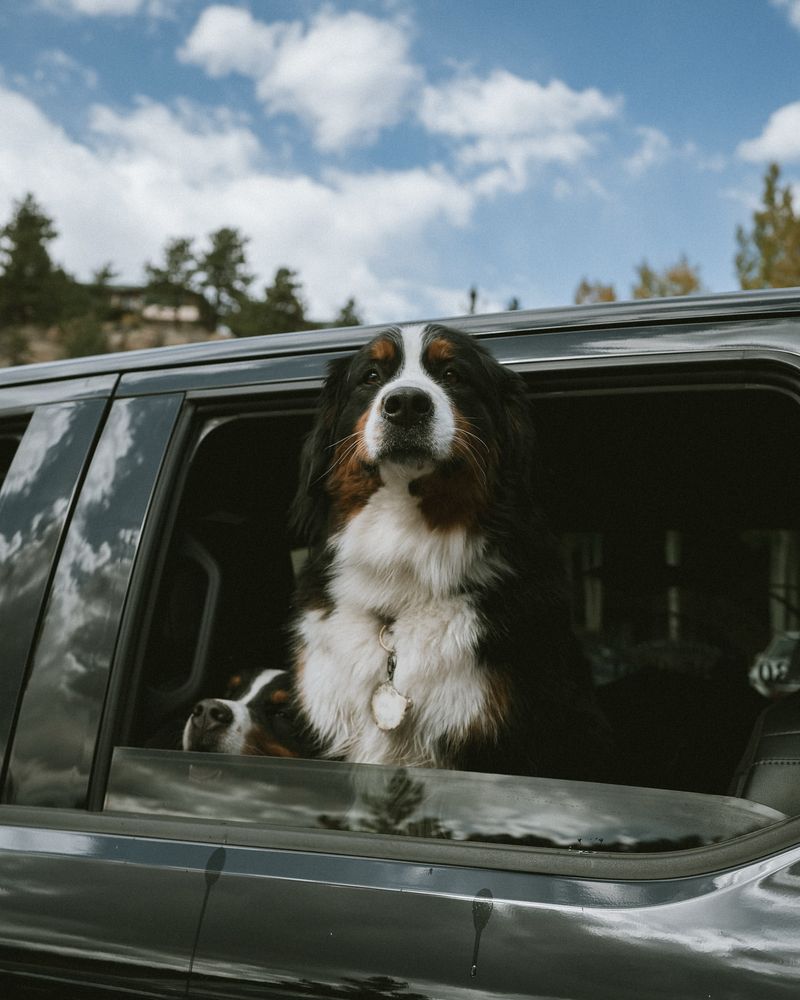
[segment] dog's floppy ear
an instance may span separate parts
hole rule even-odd
[[[306,439],[301,452],[298,488],[293,504],[291,518],[292,526],[307,540],[313,543],[325,530],[329,509],[329,498],[325,487],[327,475],[334,460],[334,448],[336,428],[345,393],[350,357],[337,359],[330,363],[327,378],[323,386],[316,419],[313,427]]]

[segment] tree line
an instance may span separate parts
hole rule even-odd
[[[297,271],[285,266],[278,268],[272,282],[253,295],[254,278],[247,260],[248,238],[235,228],[223,227],[207,235],[205,244],[198,247],[192,236],[168,239],[159,262],[145,262],[142,286],[146,302],[173,309],[176,317],[183,306],[196,306],[202,325],[210,332],[223,325],[238,337],[335,326],[352,326],[363,322],[353,297],[347,299],[336,316],[325,322],[310,320]],[[115,267],[109,262],[94,272],[89,282],[79,282],[52,260],[49,247],[58,234],[54,222],[30,193],[15,203],[10,220],[0,228],[0,353],[13,360],[22,360],[27,329],[54,328],[64,356],[100,353],[107,349],[106,325],[119,318],[121,307],[114,302]],[[761,205],[754,211],[750,228],[737,227],[734,265],[742,289],[800,286],[800,214],[795,212],[791,184],[782,182],[779,165],[771,163],[764,178]],[[645,260],[636,266],[631,295],[634,299],[687,295],[702,291],[699,269],[682,256],[672,265],[658,272]],[[615,301],[618,295],[612,284],[583,277],[573,296],[576,303]],[[469,312],[475,312],[478,295],[475,285],[468,292]],[[521,308],[516,296],[507,304],[510,309]]]
[[[795,212],[791,184],[781,184],[780,167],[774,162],[769,167],[764,178],[761,205],[754,211],[751,228],[737,227],[736,234],[737,251],[733,261],[741,289],[800,287],[800,215]],[[691,265],[684,254],[672,265],[658,273],[645,260],[635,267],[636,280],[631,289],[631,298],[638,299],[687,295],[703,291],[698,267]],[[614,285],[584,278],[577,287],[574,298],[575,303],[594,303],[615,301],[617,297]]]
[[[53,261],[49,247],[58,234],[54,221],[30,192],[14,204],[10,220],[0,228],[0,353],[14,361],[22,358],[30,328],[55,328],[63,356],[71,357],[107,350],[106,325],[120,318],[125,311],[113,294],[125,289],[113,284],[118,275],[110,261],[95,271],[89,282],[80,282]],[[145,303],[169,308],[180,326],[180,309],[190,304],[198,310],[200,325],[211,332],[223,325],[236,337],[361,324],[362,320],[354,299],[350,297],[332,319],[318,322],[309,318],[297,272],[288,267],[278,267],[272,283],[264,286],[260,295],[251,293],[254,277],[250,271],[247,256],[248,238],[235,228],[223,227],[209,234],[205,246],[197,248],[192,237],[171,238],[164,244],[161,261],[144,263],[142,289]]]

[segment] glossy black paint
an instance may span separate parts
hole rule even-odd
[[[427,996],[571,997],[575,1000],[639,1000],[644,996],[681,1000],[706,995],[767,1000],[794,996],[800,984],[796,937],[800,850],[724,872],[660,881],[561,879],[541,875],[285,852],[125,836],[52,831],[21,827],[0,829],[0,871],[9,890],[0,919],[2,982],[16,989],[16,972],[57,978],[56,997],[84,996],[80,983],[122,987],[142,995],[177,995],[191,967],[190,995],[208,997],[380,997],[415,993]],[[472,975],[475,939],[473,907],[491,893],[493,911],[482,933],[476,973]]]
[[[134,995],[177,996],[228,997],[555,997],[600,1000],[718,997],[765,1000],[798,996],[800,981],[800,820],[792,819],[734,842],[654,857],[616,858],[575,850],[539,850],[427,841],[333,831],[301,831],[157,816],[140,817],[7,805],[0,807],[0,988],[4,995],[104,996],[112,989]],[[744,374],[770,364],[794,393],[800,360],[800,292],[796,291],[587,308],[448,321],[483,337],[501,360],[534,375],[534,389],[565,372],[593,377],[599,389],[610,372],[643,379],[659,368],[676,384],[703,371],[741,382]],[[353,350],[373,334],[370,328],[212,344],[1,372],[0,380],[23,404],[28,391],[45,392],[52,379],[122,374],[121,392],[158,402],[165,390],[227,400],[236,392],[311,397],[324,373],[325,357]],[[119,624],[139,535],[137,528],[118,578],[113,618]],[[114,518],[101,505],[89,510],[100,535],[113,537]],[[168,434],[163,434],[145,474],[152,484]],[[100,703],[95,693],[87,740],[90,760]],[[477,937],[476,910],[491,899],[491,910]],[[103,645],[103,691],[114,644]],[[71,806],[81,794],[67,781]]]

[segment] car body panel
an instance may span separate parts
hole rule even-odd
[[[686,878],[629,882],[541,875],[262,849],[6,826],[0,828],[0,868],[7,891],[0,923],[0,959],[6,974],[38,964],[36,974],[62,978],[64,998],[82,980],[160,995],[176,995],[190,972],[192,997],[373,996],[379,982],[390,996],[408,991],[430,997],[568,997],[574,1000],[618,1000],[658,995],[681,1000],[703,996],[779,998],[794,996],[800,984],[796,937],[800,849],[737,869]],[[490,910],[479,937],[473,914],[477,904]],[[54,902],[45,909],[38,903],[43,894]]]

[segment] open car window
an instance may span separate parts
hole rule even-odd
[[[0,490],[6,477],[18,448],[28,420],[9,420],[0,424]]]
[[[181,733],[198,700],[236,696],[249,677],[265,669],[284,670],[290,663],[289,621],[296,575],[306,544],[289,526],[299,453],[314,416],[309,407],[278,410],[258,402],[197,404],[191,431],[173,447],[169,488],[148,521],[147,563],[138,569],[144,584],[126,612],[135,620],[135,642],[123,651],[113,750],[104,803],[110,813],[200,817],[260,825],[622,853],[671,851],[730,840],[800,813],[791,793],[754,791],[740,776],[761,713],[779,696],[792,711],[791,671],[787,666],[785,691],[775,690],[762,659],[794,661],[799,618],[800,549],[800,405],[795,395],[765,387],[730,385],[591,393],[561,387],[551,393],[535,386],[531,401],[541,455],[540,497],[561,542],[572,586],[575,630],[616,741],[614,784],[555,781],[547,775],[525,777],[182,751]]]

